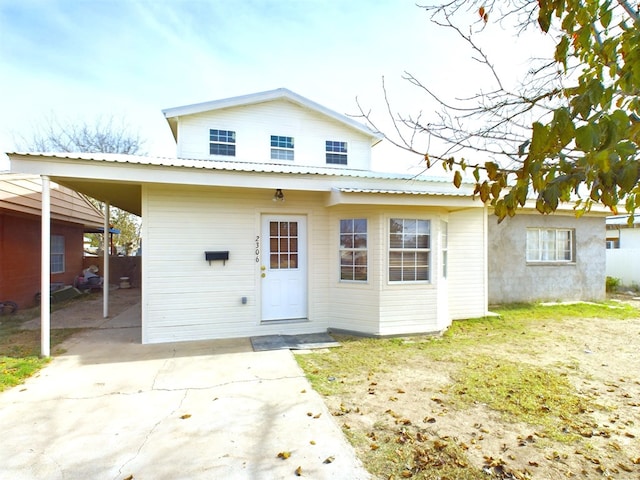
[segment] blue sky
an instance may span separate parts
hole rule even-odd
[[[174,156],[175,147],[161,109],[285,87],[343,114],[357,114],[356,98],[381,121],[384,117],[381,84],[383,75],[395,106],[405,111],[431,107],[416,89],[400,78],[407,70],[435,88],[454,89],[476,84],[482,77],[469,66],[470,55],[450,35],[429,23],[427,14],[412,1],[398,0],[282,0],[278,1],[196,0],[0,0],[0,151],[16,150],[16,137],[28,137],[35,126],[52,114],[63,120],[91,122],[102,115],[122,118],[146,140],[145,150],[151,155]],[[376,160],[383,169],[402,169],[418,161],[386,146]],[[393,165],[403,160],[400,168]]]

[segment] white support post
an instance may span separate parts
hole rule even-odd
[[[51,266],[50,259],[51,258],[50,247],[51,223],[50,180],[48,176],[42,176],[41,225],[41,287],[40,285],[41,298],[41,357],[50,357],[50,290],[51,286],[50,275]]]
[[[108,319],[109,313],[108,303],[109,297],[109,269],[110,247],[110,203],[105,201],[104,208],[104,223],[103,246],[104,255],[103,256],[103,317]]]

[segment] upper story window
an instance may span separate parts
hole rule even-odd
[[[329,164],[347,165],[347,143],[338,141],[326,141],[326,163]]]
[[[235,156],[236,152],[236,132],[232,131],[215,129],[210,129],[210,154],[213,155]]]
[[[293,137],[271,135],[271,159],[278,160],[294,160],[294,141]]]
[[[65,240],[64,236],[60,235],[51,235],[50,240],[50,265],[51,273],[65,273]]]
[[[430,237],[430,220],[414,219],[392,218],[390,222],[389,237],[389,282],[407,282],[430,281],[430,250],[431,246]]]
[[[367,281],[368,260],[367,243],[367,219],[344,219],[340,221],[340,279],[350,281]]]
[[[574,229],[548,228],[528,228],[526,240],[526,258],[527,262],[555,262],[570,263],[575,261],[574,240]]]

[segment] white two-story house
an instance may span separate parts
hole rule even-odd
[[[142,343],[334,331],[380,336],[440,332],[455,319],[481,316],[487,313],[487,209],[472,197],[472,184],[456,189],[450,182],[371,171],[371,150],[383,138],[360,123],[283,88],[245,96],[168,109],[163,111],[177,144],[177,158],[90,154],[9,154],[12,170],[45,175],[58,183],[143,216]]]

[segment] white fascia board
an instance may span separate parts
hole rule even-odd
[[[324,206],[330,207],[340,205],[372,205],[437,207],[452,208],[484,208],[482,202],[469,196],[454,196],[443,194],[426,193],[418,195],[409,193],[405,194],[373,193],[353,193],[345,194],[339,190],[333,189]]]
[[[364,125],[350,118],[291,91],[285,88],[280,88],[273,90],[200,103],[177,107],[164,109],[162,112],[167,120],[177,117],[196,114],[216,110],[236,107],[266,102],[281,99],[285,99],[305,108],[312,110],[331,118],[356,130],[372,139],[372,146],[378,143],[385,137],[381,134],[373,131]]]

